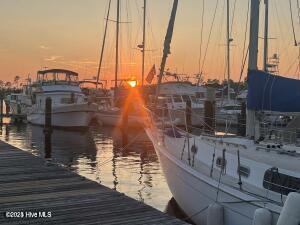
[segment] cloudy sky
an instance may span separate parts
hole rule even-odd
[[[47,67],[72,69],[80,73],[81,78],[91,78],[96,74],[105,21],[105,15],[108,5],[108,0],[0,0],[0,80],[12,80],[14,76],[27,77],[29,73],[34,79],[37,70]],[[199,61],[200,53],[202,0],[180,0],[172,45],[172,53],[169,58],[167,68],[171,71],[192,76],[200,71],[204,73],[206,79],[211,78],[223,79],[225,71],[225,53],[226,33],[225,0],[204,0],[205,8],[203,38],[201,56]],[[299,53],[299,47],[293,46],[294,41],[289,10],[289,0],[270,0],[270,44],[270,55],[278,54],[280,58],[279,71],[286,76],[293,77],[298,77]],[[121,48],[120,73],[122,78],[135,77],[140,79],[141,61],[141,54],[135,47],[142,42],[142,0],[121,0],[121,9],[122,19],[120,44]],[[146,71],[150,70],[153,64],[159,67],[164,39],[172,5],[173,0],[148,0],[147,25],[147,42]],[[248,5],[249,0],[231,0],[231,36],[234,40],[231,48],[232,52],[231,56],[232,78],[236,80],[240,74],[244,42],[244,37],[248,37],[246,26]],[[115,23],[111,21],[109,24],[102,78],[109,80],[113,79],[114,67]],[[300,28],[297,4],[297,0],[292,0],[293,15],[297,41],[300,42]],[[111,20],[116,18],[116,0],[112,0]],[[260,40],[260,62],[262,62],[262,40]],[[261,9],[261,23],[264,18],[262,0]],[[216,16],[212,27],[213,17],[216,5]],[[259,36],[263,36],[263,25]],[[212,26],[211,38],[209,40],[209,34]]]

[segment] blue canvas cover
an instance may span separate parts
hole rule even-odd
[[[247,108],[252,110],[261,111],[289,112],[300,112],[300,80],[292,79],[267,73],[260,71],[248,71],[248,87]]]

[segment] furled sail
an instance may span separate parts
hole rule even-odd
[[[262,111],[288,112],[300,112],[300,80],[292,79],[267,73],[260,71],[256,71],[250,70],[248,74],[248,87],[247,108],[251,110]]]

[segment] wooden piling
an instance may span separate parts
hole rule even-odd
[[[205,104],[204,105],[204,131],[209,133],[213,133],[215,130],[215,123],[216,125],[215,118],[215,90],[212,88],[207,88]]]
[[[46,100],[45,105],[45,117],[44,134],[44,142],[45,158],[47,159],[51,159],[51,155],[52,147],[51,143],[52,129],[52,100],[49,96]]]
[[[238,135],[241,136],[246,136],[246,103],[244,102],[242,102],[241,107],[241,112],[238,116]]]

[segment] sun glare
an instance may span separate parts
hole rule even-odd
[[[127,81],[128,85],[131,87],[136,87],[137,85],[137,81],[135,80],[130,80],[132,81]]]

